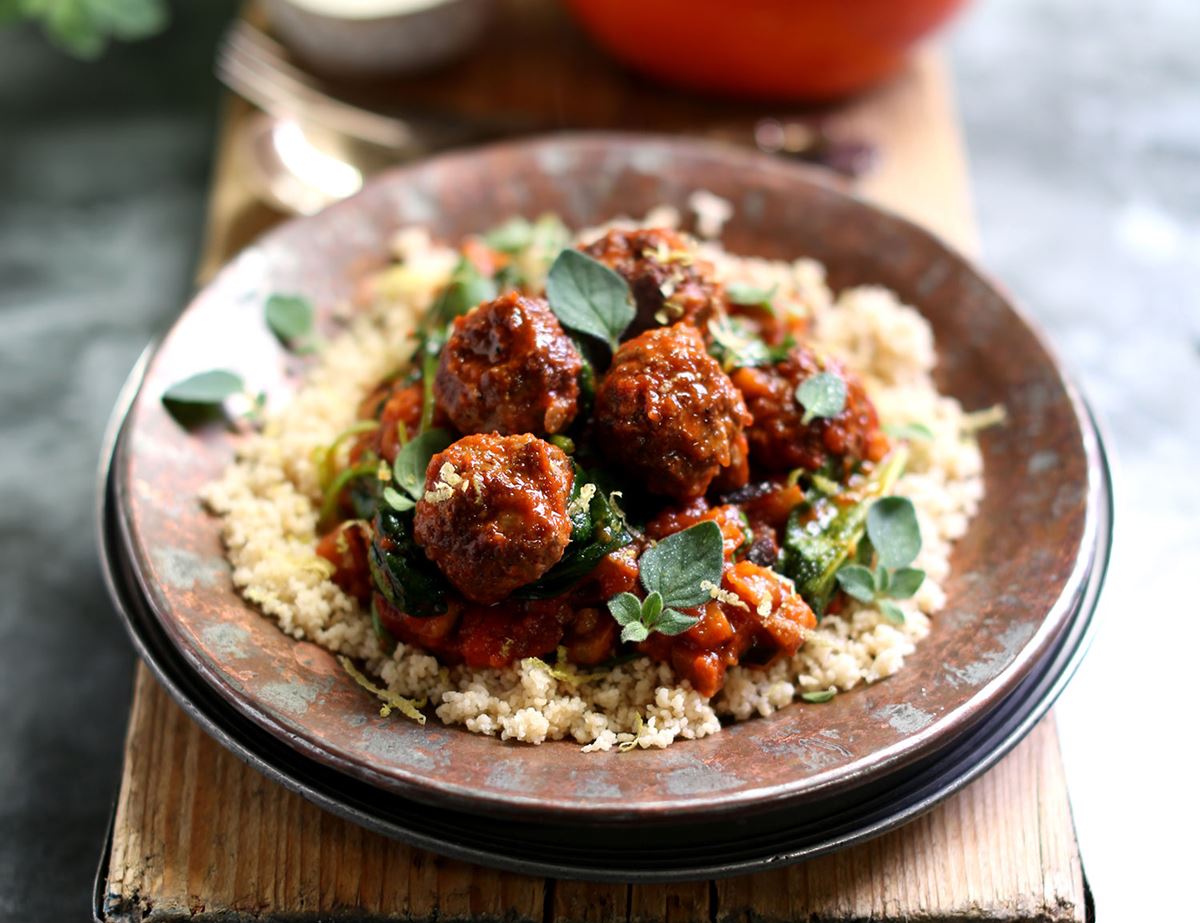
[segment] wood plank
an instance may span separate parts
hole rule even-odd
[[[855,849],[787,868],[722,881],[634,887],[538,879],[472,866],[390,841],[329,815],[256,773],[204,735],[139,664],[107,879],[107,916],[111,920],[325,919],[488,920],[599,923],[642,921],[942,920],[984,919],[1074,921],[1084,919],[1082,876],[1053,721],[1049,719],[993,771],[934,811],[901,829]],[[970,252],[977,246],[962,149],[943,63],[936,53],[919,56],[901,79],[833,115],[833,126],[874,143],[882,153],[877,169],[863,179],[857,191],[923,223]],[[203,280],[279,216],[255,200],[240,168],[236,128],[250,109],[230,100],[216,154],[206,245],[198,276]]]
[[[793,866],[716,882],[629,886],[539,879],[482,868],[407,847],[325,813],[252,770],[211,740],[173,703],[144,667],[139,666],[107,883],[109,920],[215,920],[232,913],[258,918],[316,919],[346,913],[372,920],[400,916],[413,921],[478,920],[657,923],[888,920],[1083,920],[1082,879],[1053,721],[1048,718],[992,772],[917,821],[862,846]],[[182,765],[201,785],[175,784]]]

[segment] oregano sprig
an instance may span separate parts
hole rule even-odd
[[[721,530],[714,521],[706,520],[666,537],[642,553],[639,559],[639,579],[648,594],[644,600],[627,591],[608,600],[609,611],[622,628],[622,642],[641,642],[653,632],[671,636],[682,633],[697,623],[698,618],[678,610],[699,606],[711,599],[708,587],[719,586],[724,562],[724,550]]]
[[[876,566],[871,568],[862,563],[845,564],[838,571],[836,577],[841,588],[853,598],[876,607],[891,622],[901,624],[906,620],[903,611],[894,601],[912,598],[919,589],[925,578],[925,571],[910,566],[921,549],[921,535],[913,504],[905,497],[887,496],[874,502],[867,513],[867,536],[876,560]]]
[[[728,373],[737,368],[765,366],[783,360],[795,344],[791,337],[777,347],[766,344],[744,320],[735,317],[726,316],[708,321],[708,329],[710,337],[709,353],[720,362],[723,369]]]
[[[830,418],[838,416],[844,410],[847,397],[846,383],[839,375],[829,372],[821,372],[805,380],[796,388],[795,398],[805,408],[801,423],[806,426],[815,418]]]
[[[550,307],[564,328],[604,340],[615,353],[621,335],[633,320],[636,314],[628,284],[623,277],[607,266],[580,251],[568,248],[561,251],[551,266],[546,280],[546,295]]]

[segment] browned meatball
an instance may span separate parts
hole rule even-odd
[[[508,436],[491,434],[465,436],[431,459],[426,473],[425,492],[415,509],[414,538],[455,587],[468,599],[485,604],[497,603],[518,588],[536,580],[560,560],[573,531],[567,510],[574,477],[571,461],[560,449],[529,434]]]
[[[651,330],[623,344],[614,356],[613,364],[597,391],[594,418],[596,443],[612,462],[640,478],[649,491],[685,500],[703,494],[717,473],[734,462],[739,436],[751,420],[741,396],[715,360],[708,354],[698,330],[684,323]]]
[[[568,427],[578,411],[581,356],[544,300],[510,292],[456,319],[449,339],[443,351],[434,384],[437,402],[458,430],[465,433],[482,432],[554,434]]]
[[[838,474],[843,476],[854,463],[861,460],[878,461],[888,450],[888,440],[880,429],[875,409],[858,379],[835,361],[819,358],[804,346],[795,346],[785,359],[769,367],[739,368],[733,375],[733,382],[741,392],[754,419],[753,425],[747,430],[752,464],[763,470],[781,472],[797,468],[817,470],[832,460],[842,466]],[[846,408],[837,416],[832,418],[813,418],[807,425],[802,422],[805,411],[794,394],[800,383],[821,372],[838,374],[847,384]]]
[[[670,229],[648,229],[622,230],[616,229],[584,248],[584,252],[613,269],[628,281],[638,313],[627,332],[627,336],[633,336],[645,330],[682,321],[704,330],[708,321],[722,313],[725,306],[724,288],[714,279],[713,265],[694,256],[693,249],[683,237]]]

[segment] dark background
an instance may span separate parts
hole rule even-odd
[[[1200,195],[1200,5],[1192,0],[984,0],[950,29],[952,61],[966,131],[987,266],[1010,285],[1049,331],[1111,429],[1118,459],[1118,540],[1099,640],[1057,711],[1085,862],[1103,920],[1178,918],[1198,816],[1188,718],[1178,706],[1192,697],[1190,654],[1200,648],[1194,581],[1200,558],[1200,482],[1194,461],[1200,438]],[[233,4],[210,0],[175,5],[173,27],[156,39],[111,50],[99,64],[72,62],[24,26],[0,35],[0,442],[0,920],[83,920],[118,773],[133,656],[104,595],[92,537],[92,481],[103,423],[122,380],[149,337],[164,328],[187,299],[198,252],[219,94],[210,72],[214,42]]]

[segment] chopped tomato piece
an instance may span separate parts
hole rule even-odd
[[[333,564],[335,569],[332,579],[341,589],[364,605],[371,598],[372,585],[368,562],[368,551],[371,539],[369,527],[359,520],[343,523],[321,538],[316,548],[316,553]]]
[[[721,530],[726,561],[731,561],[739,550],[748,544],[750,537],[748,522],[736,505],[726,504],[712,507],[701,497],[684,506],[666,510],[648,523],[646,531],[648,536],[657,540],[690,527],[704,520],[715,521]]]

